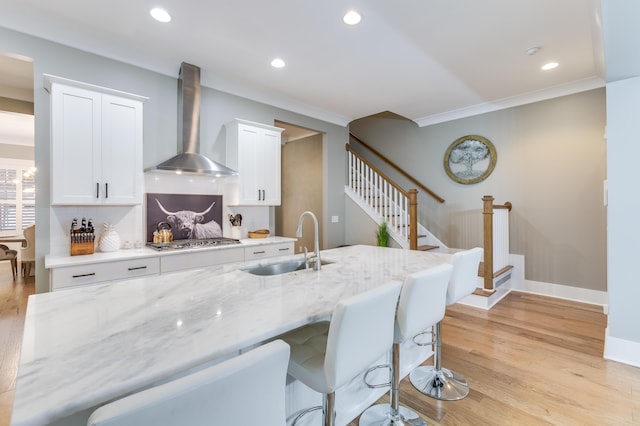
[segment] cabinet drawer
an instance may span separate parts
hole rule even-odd
[[[270,257],[284,255],[294,254],[294,246],[293,242],[288,242],[286,243],[282,243],[266,245],[260,245],[252,247],[248,247],[244,249],[244,256],[246,261],[251,260]]]
[[[159,274],[160,268],[160,263],[158,257],[151,258],[137,259],[114,262],[98,263],[78,266],[57,268],[51,269],[50,274],[52,291],[83,285],[93,284],[110,281],[121,280],[143,276]]]
[[[195,268],[199,268],[226,263],[244,261],[244,248],[224,248],[226,249],[208,250],[185,253],[165,255],[160,258],[161,269],[161,273],[163,273]]]

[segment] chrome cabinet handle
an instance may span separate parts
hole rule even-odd
[[[96,182],[96,198],[99,198],[99,182]]]
[[[288,251],[291,249],[289,248],[280,248],[279,251]]]
[[[105,198],[108,198],[108,183],[105,183]]]
[[[259,254],[265,254],[265,251],[254,251],[253,253],[254,255]]]

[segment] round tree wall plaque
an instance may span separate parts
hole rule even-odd
[[[480,182],[488,177],[492,172],[495,167],[497,159],[497,153],[492,143],[487,139],[481,136],[475,135],[469,135],[456,139],[448,148],[444,157],[444,167],[447,174],[452,180],[462,184],[472,184]]]

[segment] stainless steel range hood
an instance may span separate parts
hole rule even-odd
[[[182,173],[202,175],[227,176],[237,175],[238,172],[211,160],[199,153],[200,137],[200,99],[201,95],[200,78],[200,68],[196,66],[182,62],[178,83],[178,154],[171,158],[155,166],[145,170],[146,171]]]

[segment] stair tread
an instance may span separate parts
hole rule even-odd
[[[495,292],[495,290],[488,290],[481,288],[476,288],[472,294],[485,297],[489,297],[493,295]]]
[[[420,247],[419,245],[417,249],[420,251],[426,251],[435,249],[439,248],[439,246],[429,245],[421,245]]]

